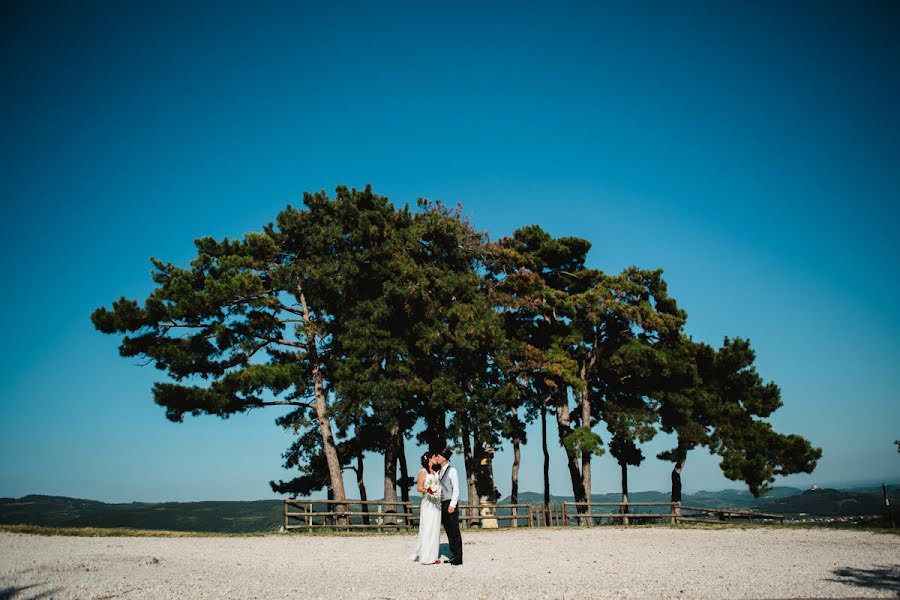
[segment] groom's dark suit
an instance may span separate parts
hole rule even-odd
[[[440,474],[442,489],[442,508],[441,521],[447,535],[451,551],[453,555],[450,560],[450,564],[461,565],[463,560],[463,552],[461,536],[459,526],[459,510],[457,506],[459,493],[458,484],[458,478],[455,467],[448,464]],[[452,502],[455,508],[454,512],[450,513],[449,508]]]

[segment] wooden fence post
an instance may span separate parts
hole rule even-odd
[[[377,510],[377,514],[376,521],[378,525],[378,532],[382,532],[384,530],[381,526],[383,523],[383,511],[382,506],[384,505],[379,504]]]

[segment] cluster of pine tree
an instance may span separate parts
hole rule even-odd
[[[675,434],[676,446],[657,457],[672,462],[672,498],[680,500],[681,474],[689,450],[702,446],[720,456],[723,475],[746,483],[755,495],[764,492],[778,475],[812,471],[822,452],[800,436],[777,433],[766,420],[781,404],[779,387],[763,381],[754,368],[755,353],[746,339],[725,339],[720,349],[694,341],[684,333],[686,314],[668,294],[662,271],[632,267],[615,276],[584,266],[591,243],[575,237],[554,238],[537,225],[521,228],[508,238],[491,241],[462,216],[460,208],[419,199],[417,210],[399,209],[373,191],[338,187],[333,199],[323,192],[304,195],[304,209],[287,207],[267,226],[238,240],[197,239],[197,255],[186,268],[152,258],[155,287],[143,303],[123,298],[93,312],[92,321],[100,332],[122,335],[120,355],[147,359],[170,376],[153,386],[153,398],[173,422],[187,414],[229,415],[267,406],[291,406],[276,422],[297,436],[284,455],[285,467],[299,469],[295,480],[271,482],[274,491],[297,496],[325,488],[336,503],[347,498],[341,470],[355,469],[361,499],[367,499],[362,470],[365,451],[384,455],[384,500],[407,499],[412,483],[402,441],[416,435],[419,443],[433,448],[455,443],[464,457],[469,498],[492,501],[498,497],[489,456],[506,441],[513,447],[512,502],[516,502],[521,445],[526,443],[526,423],[540,419],[544,455],[544,494],[549,497],[548,418],[556,422],[576,500],[587,500],[591,489],[591,459],[606,450],[596,430],[602,422],[611,435],[605,447],[621,467],[623,493],[627,495],[627,469],[645,460],[640,447],[659,431]]]

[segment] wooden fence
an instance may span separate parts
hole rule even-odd
[[[341,501],[313,499],[309,500],[284,500],[284,526],[285,530],[326,528],[341,529],[373,529],[379,531],[390,529],[405,529],[418,527],[420,506],[418,502],[399,502],[348,500]],[[460,526],[465,529],[474,525],[483,526],[491,522],[498,528],[503,521],[507,527],[532,527],[535,519],[532,506],[527,504],[500,504],[487,506],[458,504]]]
[[[752,523],[753,519],[762,520],[777,520],[784,523],[784,516],[759,512],[726,508],[713,508],[685,506],[678,502],[563,502],[563,526],[569,525],[569,521],[574,520],[582,525],[591,526],[600,522],[604,519],[620,520],[621,524],[642,523],[652,520],[667,520],[672,524],[679,524],[683,522],[729,522],[733,519],[745,518]],[[613,507],[619,510],[594,512],[593,507]],[[637,507],[645,512],[630,512],[630,507]],[[665,508],[665,511],[652,511],[653,507]],[[570,507],[575,508],[575,512],[569,512]]]
[[[755,518],[759,521],[768,520],[776,520],[783,524],[785,519],[784,515],[771,514],[752,511],[732,509],[712,508],[695,507],[680,505],[680,511],[690,511],[700,513],[699,515],[691,514],[684,516],[679,515],[676,521],[693,522],[730,522],[733,518],[737,519],[746,518],[751,524]],[[705,519],[702,515],[706,515]]]
[[[653,520],[666,520],[672,524],[687,522],[726,522],[736,519],[784,521],[784,516],[736,509],[683,506],[677,502],[564,502],[547,504],[535,504],[458,505],[461,528],[528,527],[593,526],[608,520],[617,520],[624,525],[643,523]],[[380,531],[418,528],[420,503],[416,502],[398,502],[349,500],[339,503],[332,500],[284,500],[284,528],[288,530],[307,529],[367,529]],[[640,512],[631,512],[634,507]]]

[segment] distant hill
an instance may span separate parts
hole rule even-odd
[[[132,528],[158,530],[237,533],[275,531],[283,524],[283,502],[279,500],[143,503],[139,502],[114,504],[90,500],[41,495],[30,495],[17,499],[0,497],[0,524],[24,524],[58,527]],[[805,490],[789,487],[777,487],[761,498],[755,498],[748,492],[741,490],[702,491],[683,495],[683,505],[713,508],[741,508],[788,515],[806,514],[820,516],[863,515],[877,515],[885,512],[880,488],[844,490],[827,489]],[[669,495],[663,492],[648,491],[631,493],[631,502],[668,502]],[[542,493],[522,492],[518,499],[521,504],[540,504],[543,500]],[[900,485],[888,486],[892,506],[900,508]],[[594,494],[594,502],[619,502],[620,494]],[[573,501],[573,496],[551,496],[552,502]],[[324,504],[315,504],[315,511],[325,510]],[[509,503],[508,496],[500,502]],[[665,512],[660,508],[652,512]]]
[[[249,532],[276,530],[283,522],[283,502],[278,500],[244,501],[223,501],[109,504],[96,501],[54,496],[31,495],[18,499],[0,498],[0,524],[27,524],[45,526],[76,527],[133,528],[160,530],[214,532]]]
[[[683,494],[682,505],[708,508],[732,508],[795,516],[803,514],[821,516],[859,516],[884,514],[886,510],[880,487],[858,488],[847,490],[827,489],[805,490],[779,485],[760,498],[755,498],[746,490],[701,491],[690,494]],[[668,493],[650,491],[629,494],[630,502],[669,502]],[[891,503],[900,517],[900,485],[886,486]],[[519,493],[519,503],[539,504],[543,502],[543,494],[532,492]],[[593,494],[592,502],[620,502],[621,493]],[[574,501],[573,496],[551,496],[551,502]],[[613,512],[614,506],[605,511],[595,508],[595,512]],[[647,512],[665,512],[660,509],[647,509]],[[500,503],[507,503],[511,500],[506,497]]]
[[[722,490],[713,492],[701,491],[690,494],[683,494],[682,504],[707,508],[751,508],[756,507],[765,499],[777,499],[789,497],[801,494],[803,490],[791,487],[776,487],[762,498],[755,498],[746,490]],[[668,502],[670,498],[669,492],[643,491],[629,494],[629,501],[634,502]],[[519,493],[518,503],[538,504],[543,502],[543,494],[532,492]],[[619,502],[621,498],[621,493],[608,493],[606,494],[595,494],[591,497],[593,502]],[[551,502],[575,501],[573,496],[551,496]],[[499,501],[503,503],[509,503],[511,499],[507,497]]]
[[[782,514],[800,514],[838,516],[848,516],[884,514],[886,510],[882,495],[881,489],[868,491],[856,490],[817,489],[804,491],[800,494],[788,497],[767,500],[759,504],[760,511]],[[895,511],[900,503],[900,488],[891,485],[888,489],[888,496]]]

